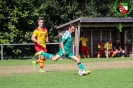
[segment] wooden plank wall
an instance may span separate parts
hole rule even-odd
[[[102,40],[105,42],[107,42],[107,37],[110,37],[110,30],[109,32],[110,29],[108,28],[81,28],[81,32],[84,31],[86,35],[89,40],[87,44],[87,45],[89,49],[90,55],[92,55],[90,54],[93,53],[93,54],[94,55],[90,57],[96,57],[98,49],[97,47],[99,42],[101,41],[100,35],[100,29],[102,31],[102,35],[101,36],[102,36]],[[112,42],[116,41],[115,40],[118,36],[118,30],[111,28],[111,35]],[[91,44],[91,29],[92,31],[92,36],[93,38],[92,39],[93,45],[92,47]],[[92,48],[93,46],[93,52],[92,51],[91,53],[91,46]]]
[[[98,49],[99,48],[97,48],[100,41],[101,41],[100,36],[100,29],[96,29],[94,30],[92,29],[93,38],[92,42],[93,40],[93,57],[96,57]]]

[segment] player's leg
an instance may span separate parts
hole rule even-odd
[[[41,54],[40,61],[40,72],[45,72],[43,69],[45,60],[46,60],[44,56],[42,55]],[[47,52],[47,49],[42,47],[43,52]]]
[[[118,52],[118,50],[112,51],[114,50],[111,50],[112,55],[111,56],[112,59]]]
[[[84,46],[81,45],[81,58],[85,58],[84,51]]]
[[[81,62],[79,58],[75,56],[71,53],[69,53],[68,56],[68,58],[70,58],[77,62],[78,67],[81,69],[86,71],[86,74],[88,74],[92,71],[91,70],[87,70],[83,64]]]
[[[42,50],[38,51],[36,54],[35,52],[35,56],[40,55],[41,55],[48,59],[51,59],[53,55],[45,52]]]
[[[108,51],[106,50],[105,49],[105,54],[106,58],[108,58],[110,53],[108,49]]]
[[[37,53],[36,55],[42,55],[48,59],[52,59],[53,61],[57,61],[62,55],[62,50],[60,48],[60,50],[56,56],[51,55],[53,54],[46,53],[42,51]]]
[[[46,72],[43,70],[45,58],[43,55],[39,55],[39,59],[37,59],[37,60],[32,62],[34,70],[35,68],[36,70],[36,64],[38,64],[39,62],[40,66],[40,72]],[[40,51],[47,52],[46,48],[42,47],[43,46],[36,45],[35,48],[37,52],[42,52]]]
[[[100,49],[97,54],[97,58],[100,58],[100,52],[101,54]]]
[[[46,53],[42,51],[40,52],[39,52],[35,55],[42,55],[48,59],[53,59],[51,60],[56,61],[61,57],[57,54],[56,56],[51,55],[53,54]]]
[[[110,57],[112,53],[111,50],[108,50],[108,57]]]
[[[106,58],[106,50],[104,50],[104,55]]]
[[[80,59],[81,58],[80,53],[77,57]]]
[[[104,51],[106,50],[101,50],[101,57],[104,57],[105,56],[105,52]]]
[[[45,57],[41,55],[40,60],[39,64],[40,62],[40,72],[45,72],[43,69],[44,65],[44,62],[45,58],[44,60]]]
[[[41,55],[37,55],[40,57],[35,61],[32,61],[33,67],[35,70],[36,68],[36,64],[40,63],[40,59]],[[41,49],[39,45],[36,45],[34,46],[36,51],[37,52],[41,51]]]
[[[37,54],[42,55],[48,59],[50,59],[54,56],[52,54],[46,53],[42,51]]]
[[[88,47],[86,45],[85,50],[87,59],[88,58],[90,58]]]
[[[125,50],[121,50],[121,58],[124,58],[125,56]]]
[[[82,46],[83,57],[86,58],[86,50],[85,46]]]
[[[61,56],[57,54],[58,55],[52,56],[51,60],[52,59],[54,61],[58,61],[56,60],[60,59]]]
[[[119,50],[117,50],[116,55],[119,57],[121,57],[121,51]]]
[[[62,49],[61,48],[55,57],[54,55],[51,59],[54,61],[57,61],[59,58],[63,56]],[[67,52],[66,53],[67,55]]]

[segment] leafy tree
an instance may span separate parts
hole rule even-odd
[[[40,3],[44,0],[35,1],[37,0],[10,0],[10,2],[7,0],[1,0],[0,3],[0,22],[1,26],[0,35],[0,43],[4,44],[7,43],[24,43],[31,42],[30,37],[32,32],[31,32],[36,25],[36,23],[34,23],[35,19],[37,19],[39,15],[40,17],[39,11],[42,9],[41,6],[42,3]],[[5,54],[9,53],[14,52],[14,54],[20,54],[21,52],[21,50],[17,48],[14,48],[14,46],[8,46],[4,48],[11,51],[9,52],[5,52]],[[23,48],[22,47],[23,51],[30,50],[28,49],[29,50]]]

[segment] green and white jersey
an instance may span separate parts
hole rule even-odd
[[[61,42],[65,43],[64,44],[64,49],[66,50],[70,50],[70,49],[72,45],[72,39],[71,35],[67,30],[63,35]]]

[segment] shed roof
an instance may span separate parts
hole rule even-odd
[[[120,17],[119,18],[113,17],[103,18],[99,17],[101,18],[92,18],[82,17],[84,18],[79,18],[75,20],[73,20],[64,24],[57,26],[57,29],[59,29],[68,25],[72,23],[78,23],[76,22],[85,23],[129,23],[133,24],[133,17],[128,17],[124,18]]]

